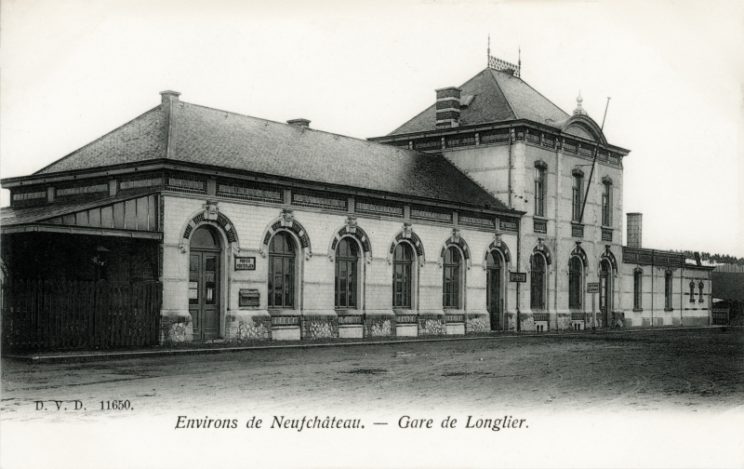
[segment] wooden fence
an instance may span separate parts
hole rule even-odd
[[[128,348],[156,345],[159,339],[160,311],[162,290],[160,282],[151,281],[135,282],[26,280],[14,279],[2,285],[2,324],[3,346],[4,350],[35,351],[48,351],[78,349],[91,349]]]

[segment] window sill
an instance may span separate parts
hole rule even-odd
[[[300,316],[302,312],[298,309],[290,308],[269,308],[268,311],[271,316]]]
[[[336,307],[335,310],[338,316],[344,316],[363,315],[365,311],[354,308],[342,308]]]

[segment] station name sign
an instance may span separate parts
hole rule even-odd
[[[256,257],[235,257],[235,271],[247,270],[252,271],[256,269]]]
[[[526,281],[526,273],[524,272],[509,272],[509,282],[525,283]]]
[[[588,282],[587,285],[587,293],[598,293],[599,291],[599,282]]]

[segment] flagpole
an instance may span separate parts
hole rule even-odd
[[[599,142],[595,146],[592,164],[586,190],[584,196],[582,203],[582,207],[579,219],[579,223],[583,223],[583,216],[590,188],[598,153]],[[604,126],[607,114],[609,103],[611,98],[607,97],[606,105],[600,130],[603,131]]]

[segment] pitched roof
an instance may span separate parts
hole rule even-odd
[[[72,170],[84,169],[125,163],[136,162],[165,157],[167,134],[167,121],[159,105],[79,149],[43,168],[33,174],[46,174]]]
[[[257,118],[183,102],[176,99],[172,104],[169,118],[160,106],[145,113],[124,125],[39,171],[35,174],[46,174],[167,158],[177,161],[210,165],[299,180],[382,192],[508,211],[505,205],[471,180],[440,155],[427,155],[387,145]]]
[[[526,119],[543,124],[547,123],[553,125],[569,118],[570,116],[520,78],[507,72],[490,69],[485,69],[460,86],[462,99],[469,95],[474,97],[469,105],[461,109],[460,126],[499,122],[520,119]],[[432,99],[432,105],[393,131],[389,135],[403,134],[435,130],[435,103]]]

